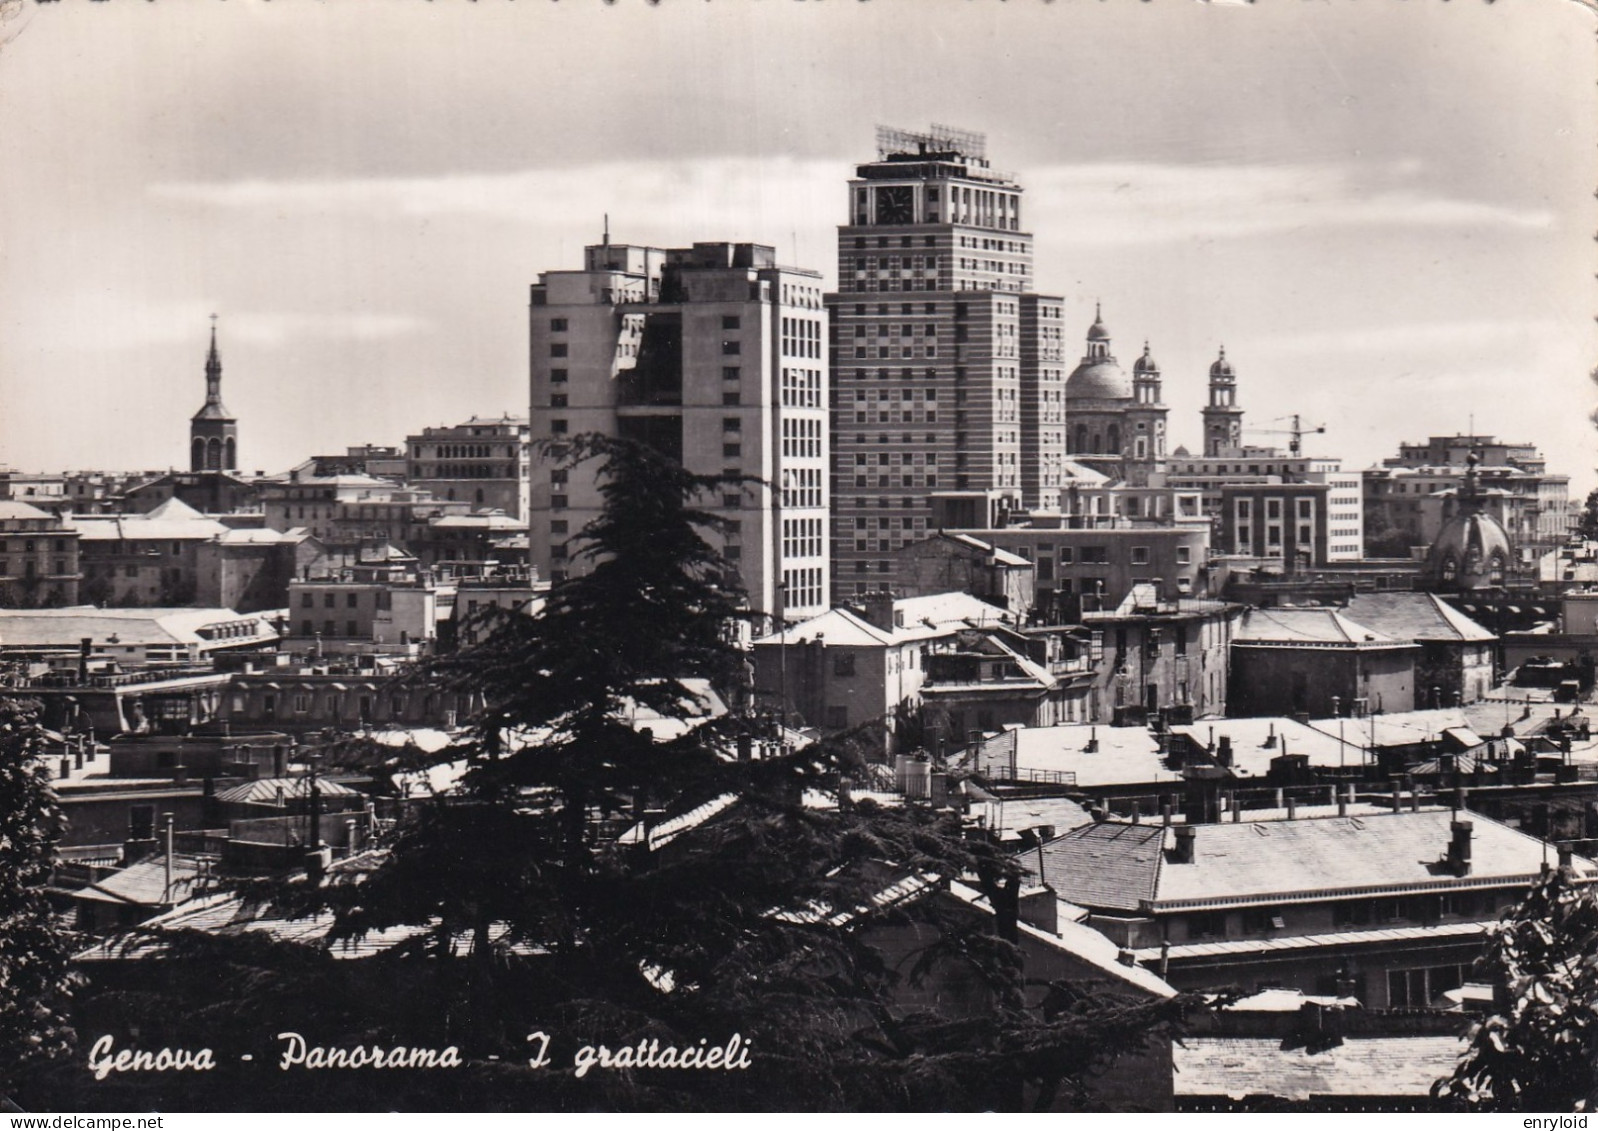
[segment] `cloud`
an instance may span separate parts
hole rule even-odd
[[[218,208],[269,211],[273,213],[352,213],[365,216],[416,218],[474,216],[541,225],[569,226],[576,217],[593,226],[607,208],[614,216],[642,218],[670,213],[675,219],[740,217],[770,212],[773,218],[814,207],[830,216],[844,211],[842,163],[721,158],[696,161],[632,162],[507,172],[391,178],[248,180],[225,182],[158,182],[148,187],[151,197]]]
[[[33,326],[33,331],[56,347],[103,350],[191,343],[204,335],[211,308],[198,301],[155,303],[125,300],[109,292],[83,292],[55,305],[48,325]],[[220,327],[224,339],[272,348],[303,340],[338,341],[372,341],[428,332],[432,326],[426,320],[405,315],[358,312],[345,314],[272,310],[222,309]]]
[[[1540,342],[1563,339],[1570,328],[1554,319],[1528,319],[1520,320],[1411,323],[1347,330],[1320,330],[1291,334],[1255,336],[1250,343],[1254,349],[1282,354],[1321,356],[1331,353],[1380,354],[1407,353],[1448,355],[1449,351],[1494,354],[1502,352],[1533,353]]]
[[[851,169],[846,162],[724,158],[688,161],[618,162],[508,172],[389,178],[156,182],[147,189],[154,199],[273,217],[315,215],[410,221],[452,218],[499,220],[564,232],[598,230],[607,211],[618,238],[636,241],[695,238],[684,234],[737,232],[743,237],[784,243],[793,233],[802,250],[831,261],[830,230],[845,217],[843,182]],[[1089,164],[1034,167],[1021,173],[1032,231],[1051,232],[1077,246],[1150,245],[1360,228],[1547,229],[1553,224],[1552,212],[1511,208],[1433,190],[1424,184],[1425,165],[1412,160],[1378,165],[1308,163],[1291,165]]]
[[[1033,228],[1060,232],[1078,245],[1168,244],[1181,241],[1235,239],[1280,233],[1363,227],[1430,227],[1544,229],[1553,223],[1551,212],[1514,209],[1428,191],[1412,183],[1425,171],[1412,161],[1368,169],[1323,164],[1210,166],[1158,164],[1096,164],[1050,167],[1031,171],[1025,178]]]

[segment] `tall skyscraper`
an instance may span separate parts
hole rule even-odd
[[[858,596],[890,585],[894,550],[926,535],[936,501],[960,503],[968,525],[989,526],[1005,511],[1058,507],[1065,452],[1064,381],[1061,299],[1032,293],[1032,236],[1022,229],[1022,187],[987,163],[984,136],[936,126],[924,134],[879,127],[877,160],[860,166],[849,184],[849,222],[839,227],[839,293],[827,296],[833,327],[833,579],[839,598]]]
[[[191,418],[191,471],[231,471],[237,469],[237,422],[221,401],[220,392],[222,369],[217,344],[215,318],[213,314],[209,350],[205,366],[206,384],[206,397],[201,409]]]
[[[611,244],[587,246],[583,269],[544,272],[531,290],[531,436],[556,445],[531,457],[529,538],[532,562],[554,581],[587,567],[567,546],[599,511],[593,465],[562,467],[560,438],[590,432],[645,441],[699,473],[743,475],[762,481],[706,501],[731,523],[722,548],[739,566],[751,609],[789,620],[815,615],[830,606],[826,326],[819,272],[777,265],[771,246],[703,242],[681,250]]]

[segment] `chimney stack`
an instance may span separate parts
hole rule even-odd
[[[1233,764],[1233,750],[1230,736],[1224,734],[1219,737],[1219,742],[1216,752],[1216,761],[1219,766],[1230,769]]]
[[[1175,828],[1175,845],[1173,857],[1173,863],[1189,864],[1194,862],[1196,855],[1196,828],[1190,825],[1186,825]]]
[[[1451,839],[1448,851],[1448,863],[1455,876],[1462,877],[1469,875],[1471,871],[1471,864],[1473,829],[1473,822],[1455,820],[1450,823]]]

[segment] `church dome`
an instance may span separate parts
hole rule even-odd
[[[1231,362],[1227,360],[1223,345],[1216,361],[1210,366],[1210,377],[1224,376],[1229,377],[1236,376]]]
[[[1071,374],[1066,384],[1065,395],[1067,402],[1090,400],[1129,400],[1134,396],[1130,380],[1117,361],[1112,356],[1098,359],[1085,359]]]
[[[1448,588],[1473,589],[1501,584],[1514,559],[1510,539],[1503,526],[1491,515],[1478,511],[1457,514],[1446,522],[1427,554],[1427,575],[1436,583]]]
[[[1143,353],[1136,361],[1133,368],[1134,374],[1159,374],[1160,370],[1158,365],[1151,355],[1149,346],[1146,342]]]
[[[1108,341],[1111,337],[1097,309],[1095,319],[1086,336],[1089,341]]]

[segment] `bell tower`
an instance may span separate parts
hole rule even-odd
[[[237,469],[237,422],[222,402],[220,392],[222,370],[217,343],[216,328],[217,315],[212,314],[210,344],[205,366],[206,398],[200,410],[191,418],[190,438],[191,471],[233,471]]]
[[[1242,420],[1244,409],[1236,403],[1236,376],[1232,364],[1227,358],[1222,345],[1218,358],[1210,367],[1209,380],[1209,400],[1202,413],[1204,433],[1204,455],[1210,457],[1230,454],[1242,446]]]

